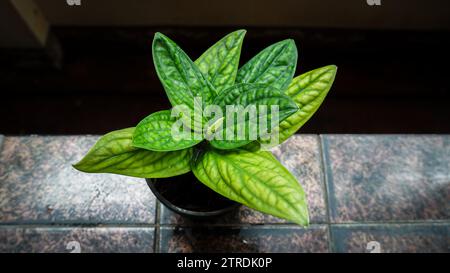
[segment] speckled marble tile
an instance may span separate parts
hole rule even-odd
[[[325,186],[322,172],[321,157],[318,137],[314,135],[297,135],[292,137],[283,144],[272,149],[273,154],[279,159],[282,164],[294,174],[304,189],[307,196],[311,223],[326,223],[326,210],[324,190]],[[161,224],[191,225],[200,224],[230,225],[239,224],[262,224],[287,223],[287,221],[254,210],[243,206],[238,210],[232,213],[206,221],[192,221],[182,217],[161,205]]]
[[[43,223],[144,223],[151,224],[155,222],[155,198],[143,179],[131,178],[123,176],[106,174],[85,174],[74,169],[71,165],[77,162],[89,149],[94,144],[98,137],[71,136],[45,137],[29,136],[31,137],[5,137],[0,157],[0,223],[30,223],[34,224]]]
[[[365,252],[386,253],[409,253],[407,252],[419,253],[450,252],[450,224],[400,224],[378,225],[347,225],[331,226],[333,251],[338,252],[354,252],[361,253]]]
[[[162,227],[160,231],[160,252],[166,252],[188,253],[193,252],[222,252],[243,253],[250,252],[254,253],[277,252],[295,253],[300,252],[328,252],[328,234],[327,227],[323,225],[314,225],[306,229],[298,227],[281,226],[273,227],[268,226],[262,227],[221,228],[217,227],[204,227],[194,228],[172,227]]]
[[[42,228],[0,227],[0,252],[6,252],[45,253],[50,252],[67,253],[77,251],[82,253],[117,252],[153,252],[154,240],[154,228],[130,228],[126,227],[106,228],[83,228],[79,227],[75,228]]]
[[[329,207],[332,221],[338,223],[368,221],[440,220],[450,219],[450,136],[446,135],[324,135],[323,140],[324,153],[327,164],[327,180],[329,192]]]

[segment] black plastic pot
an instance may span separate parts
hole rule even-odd
[[[174,212],[190,218],[206,218],[218,216],[232,211],[238,208],[240,204],[224,197],[215,192],[203,184],[191,173],[168,178],[146,179],[147,183],[151,190],[161,203]]]

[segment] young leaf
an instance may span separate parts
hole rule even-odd
[[[183,130],[182,126],[176,126],[178,130],[173,130],[172,128],[177,119],[171,116],[171,110],[163,110],[152,114],[143,119],[136,127],[133,135],[132,142],[133,146],[136,147],[154,151],[172,151],[179,150],[191,147],[202,141],[202,139],[195,139],[193,133],[189,130]]]
[[[338,68],[334,65],[330,65],[323,67],[308,72],[294,78],[292,82],[285,93],[295,101],[299,108],[297,112],[280,123],[279,129],[279,139],[280,143],[286,140],[306,123],[318,109],[324,100],[333,83]]]
[[[184,104],[193,109],[194,97],[201,97],[204,105],[210,104],[217,93],[213,87],[198,68],[191,60],[183,50],[167,37],[160,33],[156,33],[153,42],[152,52],[154,64],[159,78],[168,96],[170,101],[173,106]]]
[[[240,110],[236,112],[239,115],[246,115],[241,119],[236,119],[233,115],[231,121],[226,115],[222,124],[222,130],[218,130],[217,134],[221,134],[222,139],[214,139],[210,142],[215,148],[222,149],[231,149],[239,147],[249,143],[256,138],[260,136],[260,132],[259,127],[263,121],[267,122],[267,131],[278,125],[270,122],[272,115],[271,111],[271,106],[278,106],[278,121],[282,121],[297,111],[299,107],[287,96],[270,86],[266,86],[257,84],[238,84],[225,90],[214,100],[214,103],[223,108],[224,113],[229,111],[225,108],[230,105]],[[241,135],[237,139],[239,127],[245,130],[245,135]],[[254,135],[250,135],[250,126],[256,124]],[[253,119],[249,113],[251,110],[251,107],[256,110]],[[261,111],[260,106],[266,106],[268,111]],[[227,137],[227,130],[233,131]],[[235,136],[230,139],[230,135]]]
[[[111,132],[101,137],[82,160],[74,166],[77,170],[90,173],[111,173],[124,175],[143,178],[161,178],[174,176],[183,174],[190,171],[190,162],[193,152],[192,148],[179,151],[169,152],[157,152],[140,149],[132,146],[132,136],[135,128],[129,128]]]
[[[192,169],[196,177],[204,184],[220,194],[230,199],[241,203],[251,208],[282,218],[292,221],[300,225],[305,226],[309,223],[307,204],[304,192],[300,185],[293,175],[288,171],[268,152],[250,152],[243,150],[222,151],[212,149],[207,151],[199,158],[193,162]]]
[[[272,86],[279,90],[284,91],[287,87],[292,79],[295,72],[297,61],[297,57],[298,55],[296,46],[293,40],[288,39],[274,44],[264,49],[239,69],[236,80],[237,83],[258,83]]]
[[[244,30],[239,30],[229,34],[216,43],[200,56],[195,62],[199,69],[206,77],[209,82],[215,87],[217,92],[219,93],[226,88],[232,86],[234,83],[236,78],[242,44],[246,31]]]

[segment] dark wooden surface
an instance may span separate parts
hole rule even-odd
[[[154,70],[151,54],[151,41],[155,31],[163,32],[175,40],[194,59],[226,33],[238,28],[178,27],[141,27],[125,28],[103,27],[58,27],[53,30],[53,35],[59,42],[63,57],[59,68],[53,67],[47,52],[0,50],[0,96],[0,131],[5,134],[43,133],[48,134],[75,134],[94,133],[101,134],[114,129],[133,126],[141,119],[152,112],[170,107]],[[448,101],[450,97],[448,74],[450,39],[447,31],[388,31],[339,29],[249,28],[244,44],[241,59],[242,64],[260,50],[274,42],[287,38],[294,38],[299,49],[298,74],[320,66],[336,64],[339,68],[335,84],[322,107],[301,131],[305,133],[450,133]]]

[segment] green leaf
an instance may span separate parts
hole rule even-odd
[[[204,184],[218,193],[232,200],[236,201],[256,210],[289,220],[304,226],[308,225],[309,221],[307,203],[304,192],[300,185],[293,175],[287,170],[268,152],[251,152],[243,150],[222,151],[212,149],[205,152],[197,161],[193,162],[192,169],[196,177]]]
[[[330,89],[334,81],[336,74],[338,68],[334,65],[330,65],[310,71],[299,76],[294,79],[286,91],[286,94],[292,98],[299,107],[298,111],[280,123],[279,130],[279,137],[280,143],[284,141],[294,134],[309,120],[318,109],[324,100]]]
[[[279,90],[284,91],[291,81],[295,72],[297,61],[297,49],[294,41],[289,39],[274,44],[264,49],[239,69],[236,81],[238,83],[258,83],[272,86]]]
[[[224,89],[233,85],[235,81],[238,69],[240,54],[243,41],[246,31],[244,30],[239,30],[229,34],[213,45],[196,60],[195,63],[203,74],[204,74],[209,82],[215,87],[217,92],[220,93]]]
[[[184,149],[193,146],[202,141],[202,138],[195,139],[194,133],[189,130],[183,130],[182,126],[174,125],[175,122],[180,122],[175,117],[171,117],[171,110],[164,110],[162,111],[156,112],[146,117],[137,125],[133,135],[133,146],[154,151],[172,151]],[[176,130],[172,129],[173,125],[174,126],[179,129]]]
[[[222,139],[215,139],[211,140],[211,144],[216,148],[221,149],[231,149],[239,147],[249,143],[257,138],[261,136],[260,127],[262,121],[267,121],[267,128],[266,132],[278,125],[270,122],[272,117],[271,106],[278,106],[278,122],[282,121],[297,111],[298,107],[290,98],[272,87],[258,84],[237,84],[232,87],[227,89],[216,97],[213,103],[223,108],[224,113],[226,112],[231,113],[226,109],[230,106],[236,107],[238,115],[246,114],[244,118],[238,119],[234,116],[224,117],[221,130],[217,130],[216,135],[221,135]],[[255,116],[251,117],[247,111],[251,109],[246,106],[255,106],[256,110]],[[245,135],[238,135],[239,128],[244,129]],[[267,112],[260,111],[260,106],[267,106]],[[250,134],[251,128],[257,129],[252,135]],[[227,129],[231,132],[227,138]],[[231,140],[229,136],[232,136]]]
[[[82,160],[74,166],[77,170],[90,173],[110,173],[145,178],[161,178],[174,176],[183,174],[190,171],[190,162],[193,152],[192,148],[179,151],[169,152],[157,152],[140,149],[132,146],[132,136],[135,128],[129,128],[111,132],[101,137]]]
[[[203,74],[182,49],[167,37],[160,33],[156,33],[154,38],[152,47],[153,59],[158,76],[168,96],[170,101],[173,106],[184,104],[194,110],[194,97],[201,97],[204,105],[210,104],[217,93],[211,83],[210,84]]]

